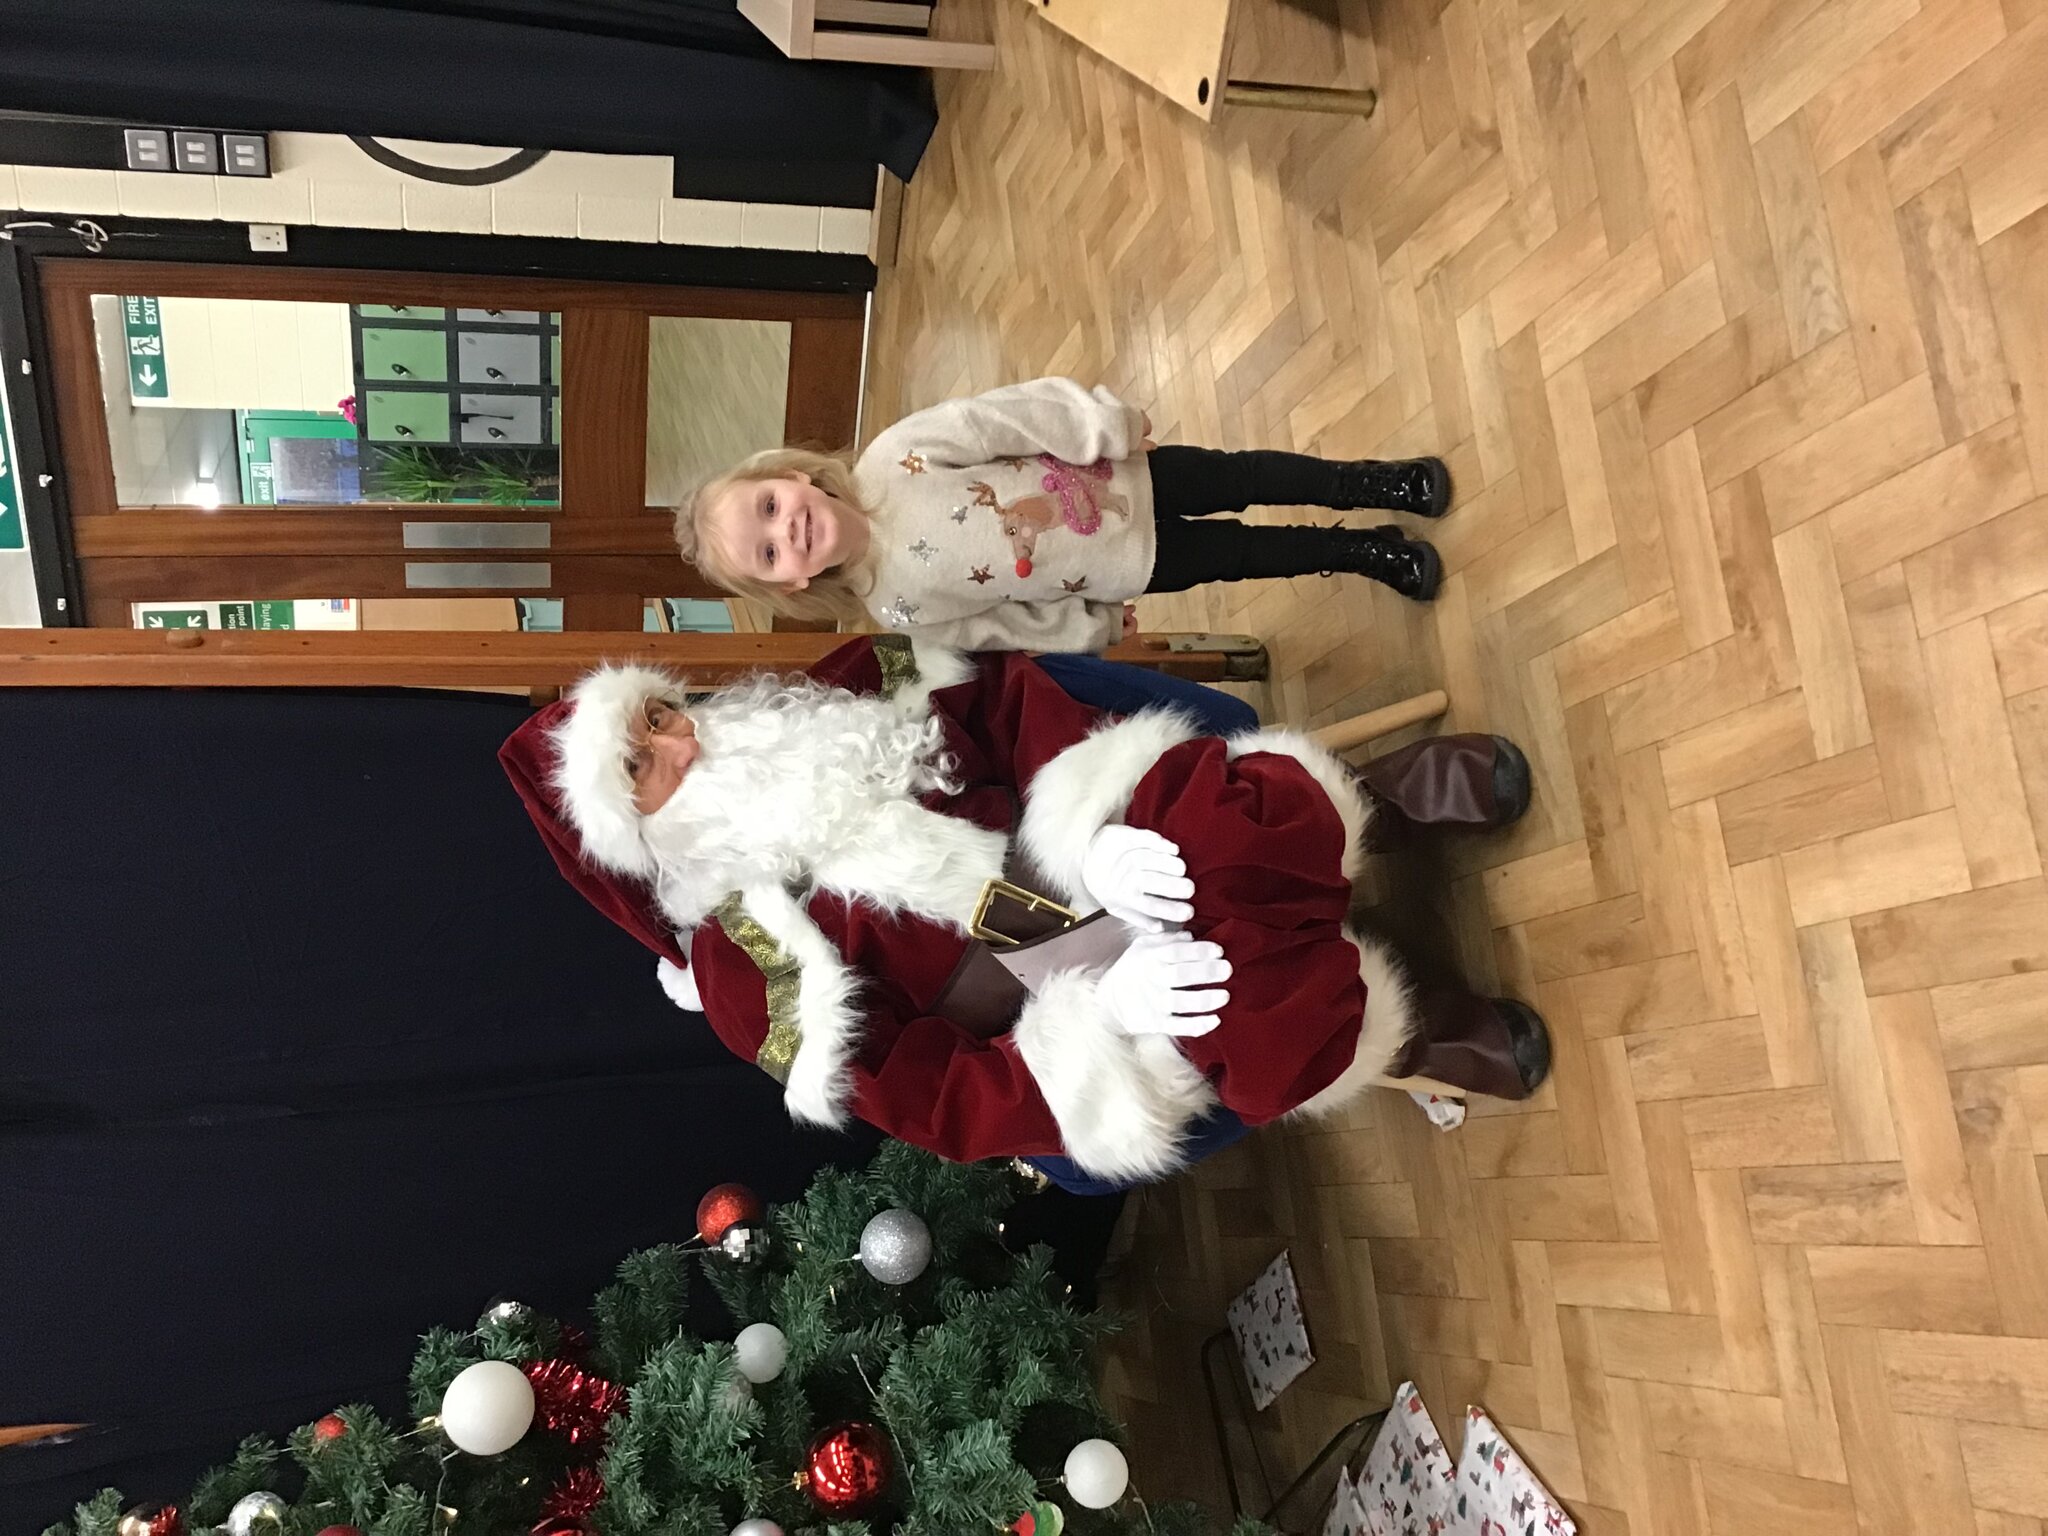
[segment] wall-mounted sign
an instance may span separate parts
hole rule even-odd
[[[188,602],[170,601],[131,604],[133,626],[144,629],[281,630],[330,629],[352,630],[359,627],[359,613],[352,599],[277,600]]]
[[[155,297],[124,297],[122,301],[132,399],[166,399],[169,393],[159,303]]]

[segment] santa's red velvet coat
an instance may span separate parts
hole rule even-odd
[[[970,910],[885,913],[849,891],[749,891],[684,940],[707,1018],[728,1047],[781,1076],[797,1117],[832,1123],[848,1113],[951,1159],[1060,1153],[1105,1176],[1144,1177],[1173,1166],[1178,1135],[1217,1100],[1251,1124],[1344,1102],[1385,1070],[1409,1029],[1406,988],[1388,955],[1348,931],[1345,919],[1368,808],[1346,769],[1301,736],[1267,731],[1226,743],[1167,713],[1113,720],[1071,699],[1026,656],[964,658],[885,637],[852,641],[812,670],[819,679],[938,717],[961,790],[927,805],[1020,842],[1063,903],[1092,911],[1078,871],[1093,833],[1114,820],[1153,830],[1178,845],[1195,887],[1192,935],[1220,943],[1234,970],[1219,1028],[1194,1039],[1123,1035],[1083,974],[1052,979],[1005,1033],[984,1040],[931,1011],[968,947]],[[555,739],[574,703],[543,710],[508,742],[500,755],[564,873],[604,911],[674,963],[685,953],[644,886],[592,866],[553,788]]]

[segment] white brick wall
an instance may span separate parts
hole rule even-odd
[[[0,207],[22,207],[51,213],[198,219],[810,251],[861,254],[867,250],[870,215],[862,210],[673,198],[670,157],[557,152],[514,179],[487,187],[470,188],[420,181],[379,165],[341,135],[278,133],[270,135],[273,175],[266,179],[173,175],[0,165]],[[392,149],[432,163],[469,168],[502,159],[508,150],[390,140]]]

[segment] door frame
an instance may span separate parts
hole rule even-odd
[[[89,625],[125,628],[133,601],[260,591],[270,597],[417,595],[407,571],[420,555],[406,549],[407,526],[433,518],[416,504],[197,509],[123,507],[116,493],[92,303],[95,295],[147,292],[158,297],[537,310],[562,314],[562,499],[559,508],[462,508],[486,525],[544,524],[584,552],[550,542],[548,594],[565,596],[570,627],[637,628],[645,596],[711,596],[717,590],[699,576],[677,576],[667,511],[645,505],[649,321],[662,316],[779,321],[790,326],[785,432],[789,441],[850,442],[854,430],[865,306],[853,296],[477,275],[322,268],[280,269],[76,257],[48,261],[40,279],[53,374],[59,439],[71,487],[71,530]],[[520,588],[467,587],[466,596],[521,595]]]
[[[43,625],[55,629],[88,623],[73,538],[74,491],[59,440],[57,400],[43,299],[45,275],[63,262],[156,264],[190,263],[222,268],[347,271],[354,279],[389,273],[608,286],[647,291],[683,289],[836,298],[860,316],[875,285],[876,269],[868,257],[848,254],[490,235],[459,235],[319,226],[290,226],[288,252],[250,251],[246,225],[238,222],[143,219],[0,211],[17,224],[0,243],[0,344],[7,364],[0,378],[12,410],[21,496]],[[103,245],[106,255],[86,255],[87,237]]]

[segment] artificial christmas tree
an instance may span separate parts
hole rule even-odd
[[[501,1300],[467,1334],[440,1328],[424,1337],[411,1373],[413,1425],[393,1425],[365,1406],[342,1407],[277,1444],[252,1438],[171,1514],[106,1491],[44,1536],[114,1536],[142,1525],[156,1536],[229,1529],[237,1536],[317,1536],[340,1529],[375,1536],[727,1536],[738,1528],[800,1536],[996,1536],[1022,1525],[1047,1536],[1063,1525],[1080,1536],[1191,1536],[1207,1523],[1192,1506],[1147,1506],[1123,1489],[1122,1459],[1101,1437],[1114,1433],[1091,1384],[1088,1348],[1108,1323],[1072,1307],[1044,1249],[1013,1256],[1001,1245],[999,1220],[1021,1185],[1001,1164],[955,1165],[892,1143],[861,1173],[822,1172],[802,1199],[755,1218],[767,1240],[735,1245],[708,1238],[636,1252],[595,1302],[593,1335]],[[705,1342],[693,1329],[692,1270],[702,1267],[743,1343]]]

